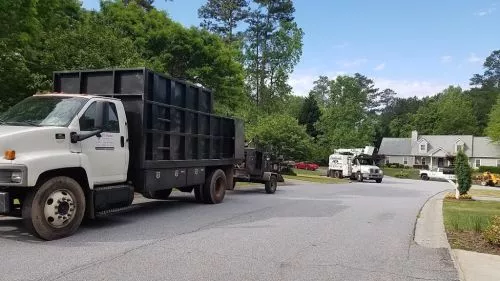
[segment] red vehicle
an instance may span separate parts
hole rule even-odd
[[[299,162],[295,164],[295,168],[298,169],[302,169],[314,171],[318,169],[319,167],[319,165],[311,162]]]

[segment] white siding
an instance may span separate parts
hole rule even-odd
[[[386,160],[389,159],[389,163],[396,163],[404,165],[405,163],[404,164],[405,157],[407,160],[407,166],[413,166],[414,162],[414,157],[412,156],[386,156]],[[386,161],[383,162],[386,163]]]
[[[481,166],[497,166],[498,160],[500,160],[500,158],[476,158],[471,158],[470,164],[471,164],[473,168],[476,168],[476,160],[478,160],[479,159],[480,161]]]

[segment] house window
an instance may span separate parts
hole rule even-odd
[[[426,165],[426,158],[424,157],[422,157],[421,160],[422,165]]]
[[[388,163],[389,165],[390,161],[389,157],[386,157],[385,162],[387,165]]]
[[[404,156],[403,163],[405,166],[408,165],[408,159],[409,158],[405,157]]]
[[[481,166],[481,159],[476,159],[475,162],[475,167],[478,168]]]
[[[455,152],[464,151],[464,145],[460,144],[458,144],[457,143]]]
[[[497,160],[497,167],[500,167],[500,160]]]

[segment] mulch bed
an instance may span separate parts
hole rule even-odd
[[[448,239],[452,248],[478,252],[483,253],[489,254],[500,255],[500,246],[496,246],[489,243],[482,235],[482,234],[471,231],[465,231],[461,232],[447,232]]]

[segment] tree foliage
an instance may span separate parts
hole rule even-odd
[[[460,195],[467,194],[471,186],[472,182],[472,173],[468,158],[464,152],[460,150],[457,154],[455,161],[455,172],[457,180],[458,188]]]
[[[487,135],[495,142],[500,143],[500,96],[497,100],[495,105],[489,115],[489,121],[488,126],[486,130]]]
[[[304,101],[302,105],[298,119],[298,124],[306,126],[306,131],[311,137],[316,138],[318,134],[316,127],[316,123],[319,119],[321,115],[321,112],[316,99],[313,95],[314,94],[310,94]]]
[[[258,146],[266,148],[272,151],[278,156],[282,156],[286,159],[290,159],[305,160],[309,159],[311,151],[311,140],[304,127],[298,124],[297,120],[291,116],[282,114],[276,114],[274,115],[268,115],[260,118],[256,126],[252,128],[249,128],[248,135],[250,139],[253,139]]]
[[[249,13],[248,0],[208,0],[206,4],[199,8],[198,13],[199,17],[203,20],[201,26],[223,37],[227,42],[232,42],[238,37],[235,37],[235,31],[239,24],[249,17]]]

